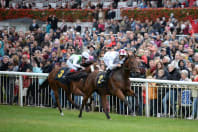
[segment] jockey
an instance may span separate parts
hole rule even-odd
[[[120,66],[124,63],[125,57],[127,54],[126,50],[122,49],[118,52],[116,51],[110,51],[106,52],[103,58],[104,62],[107,67],[107,71],[110,70],[116,69],[118,67],[122,67]]]
[[[110,51],[106,52],[103,58],[105,64],[107,68],[106,67],[107,72],[105,78],[104,82],[106,80],[107,80],[109,75],[111,71],[117,68],[121,67],[121,66],[124,62],[126,58],[127,53],[126,50],[122,49],[118,52],[116,51]]]
[[[89,61],[89,56],[88,52],[83,52],[82,55],[73,54],[72,57],[71,55],[67,61],[67,63],[68,67],[76,71],[80,69],[86,69],[84,67],[79,64],[84,63],[88,61]]]

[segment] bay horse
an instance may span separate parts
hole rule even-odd
[[[55,68],[49,73],[48,77],[40,86],[40,90],[47,87],[49,83],[49,87],[54,91],[54,93],[58,107],[58,108],[62,117],[65,114],[62,111],[60,104],[59,99],[58,89],[61,88],[65,90],[67,99],[69,100],[72,105],[78,109],[79,109],[79,106],[73,102],[71,95],[73,94],[81,96],[82,96],[86,95],[80,90],[84,88],[83,87],[85,83],[85,79],[87,78],[88,74],[90,74],[92,71],[92,69],[96,68],[96,65],[94,65],[94,62],[91,62],[81,65],[85,67],[85,70],[78,71],[73,73],[70,77],[69,76],[70,80],[71,81],[63,83],[58,80],[55,79],[61,68],[62,67]]]
[[[92,93],[96,91],[101,97],[102,104],[103,110],[108,120],[109,119],[110,119],[106,104],[106,95],[111,95],[116,96],[122,101],[123,101],[126,106],[130,105],[125,97],[126,96],[135,96],[135,94],[133,90],[131,90],[130,86],[130,82],[129,78],[130,76],[130,72],[140,72],[139,68],[138,67],[138,63],[135,56],[134,55],[130,55],[129,57],[128,55],[123,64],[120,68],[117,69],[112,71],[110,75],[108,80],[106,80],[107,85],[106,85],[102,88],[98,88],[97,85],[97,80],[99,73],[100,72],[94,72],[90,73],[86,81],[84,90],[81,91],[85,94],[85,95],[83,99],[82,105],[80,109],[79,118],[83,117],[82,116],[82,112],[83,108],[86,103],[88,99],[92,94]],[[132,108],[130,107],[129,107],[130,109]]]

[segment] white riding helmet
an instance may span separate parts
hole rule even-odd
[[[89,59],[89,53],[87,52],[83,52],[82,54],[82,58],[83,57],[87,59]]]
[[[126,50],[122,49],[120,49],[119,54],[120,55],[126,56],[127,54]]]

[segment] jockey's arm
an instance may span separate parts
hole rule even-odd
[[[112,63],[115,61],[111,60],[109,62],[109,66],[108,64],[107,68],[112,70],[113,69],[114,69],[118,66],[117,63]]]
[[[122,63],[123,65],[124,59],[120,60],[118,55],[114,60],[110,60],[109,63],[109,64],[108,68],[113,69],[118,68],[116,67],[121,67]]]
[[[79,59],[80,58],[76,57],[73,59],[73,66],[77,67],[78,68],[83,68],[79,63],[78,65]]]

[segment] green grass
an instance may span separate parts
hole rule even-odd
[[[79,111],[71,110],[65,110],[63,111],[65,115],[61,117],[57,109],[48,108],[28,107],[10,106],[0,105],[0,132],[198,132],[198,120],[182,120],[178,119],[158,118],[135,117],[119,115],[115,114],[110,114],[112,120],[107,120],[103,113],[90,112],[88,113],[84,112],[83,117],[79,120],[78,115]]]

